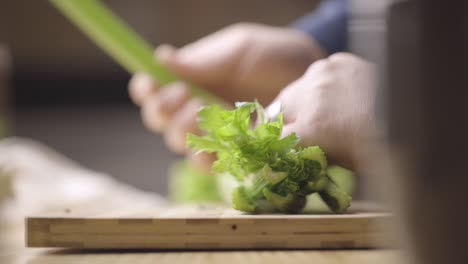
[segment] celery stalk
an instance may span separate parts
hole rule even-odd
[[[98,0],[50,0],[50,2],[68,18],[102,49],[130,73],[143,72],[148,74],[157,80],[162,86],[179,79],[165,67],[154,58],[151,46],[142,38],[127,24],[118,17],[108,8]],[[207,103],[222,103],[222,100],[213,95],[208,92],[191,85],[191,91],[193,95],[203,98]]]

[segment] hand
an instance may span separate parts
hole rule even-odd
[[[293,29],[273,27],[255,24],[237,24],[224,29],[179,49],[166,45],[160,46],[155,53],[158,60],[183,79],[190,81],[230,102],[239,101],[251,101],[256,98],[264,104],[270,103],[282,88],[302,75],[307,68],[309,64],[325,55],[321,49],[312,39],[300,32]],[[174,152],[186,153],[185,138],[187,132],[198,133],[196,123],[196,112],[203,103],[200,99],[190,97],[188,89],[185,83],[179,81],[160,88],[156,81],[145,75],[137,74],[131,80],[129,87],[131,97],[136,104],[142,106],[142,115],[145,125],[153,131],[164,133],[165,139],[168,145]]]
[[[279,101],[284,112],[284,118],[285,124],[283,134],[287,135],[295,131],[301,139],[300,144],[305,146],[318,145],[323,148],[328,157],[334,162],[352,169],[357,169],[360,163],[362,151],[366,145],[370,143],[376,133],[374,121],[375,91],[376,93],[375,70],[373,65],[353,55],[345,53],[339,53],[313,63],[302,77],[285,88],[275,100],[271,108],[277,107]]]

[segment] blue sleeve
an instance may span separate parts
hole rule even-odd
[[[292,26],[301,30],[308,34],[312,37],[330,54],[341,51],[345,51],[347,47],[348,5],[347,0],[324,0],[314,12],[296,21]]]

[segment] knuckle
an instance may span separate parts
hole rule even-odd
[[[337,63],[345,61],[352,61],[357,59],[357,57],[356,56],[351,54],[352,53],[342,52],[337,52],[339,53],[335,53],[329,56],[328,59],[333,63]]]
[[[315,62],[311,64],[308,68],[306,73],[308,74],[312,74],[315,72],[327,72],[331,70],[332,70],[333,66],[329,59],[327,57],[326,59],[322,59]]]
[[[278,95],[276,100],[280,102],[281,107],[284,111],[284,108],[290,105],[295,105],[290,103],[292,102],[290,101],[294,101],[297,89],[296,86],[297,86],[297,82],[295,82],[285,88],[286,89],[281,90],[279,94]]]
[[[131,79],[129,83],[129,86],[134,87],[137,89],[140,89],[154,86],[156,85],[156,81],[150,76],[144,73],[136,73]]]
[[[164,130],[165,129],[166,119],[160,110],[160,106],[157,100],[154,100],[155,98],[151,98],[154,99],[144,103],[142,108],[141,111],[141,115],[143,123],[146,127],[152,131],[156,132],[160,132]]]
[[[169,111],[173,109],[179,108],[181,104],[187,100],[189,98],[190,94],[189,90],[186,84],[182,82],[175,82],[177,83],[172,83],[162,88],[159,92],[159,94],[161,98],[162,104],[162,108],[166,108],[161,110]]]
[[[191,109],[189,109],[189,113],[195,113],[202,108],[205,104],[203,100],[199,98],[195,97],[196,98],[191,98],[188,105],[189,105]]]
[[[186,123],[191,123],[196,122],[196,117],[200,109],[206,105],[202,99],[195,97],[189,99],[180,110],[180,114],[178,119],[182,120]]]
[[[334,85],[333,80],[330,78],[323,78],[315,82],[314,87],[315,90],[322,92],[329,92],[332,88]]]
[[[145,74],[139,73],[137,73],[131,78],[128,84],[128,92],[131,98],[134,102],[138,104],[151,94],[154,93],[157,88],[157,83],[150,77]]]
[[[229,32],[234,35],[236,35],[241,39],[249,39],[255,36],[258,31],[259,25],[253,23],[247,22],[239,22],[228,27],[228,32]]]
[[[181,132],[178,128],[171,128],[165,133],[164,134],[164,139],[165,143],[169,149],[176,153],[182,154],[186,152],[187,149],[185,143],[185,134]]]
[[[166,89],[177,92],[183,93],[187,93],[188,91],[188,86],[185,82],[181,81],[177,81],[167,85],[166,88]]]
[[[237,22],[239,23],[234,23],[227,28],[233,31],[243,32],[251,30],[254,26],[254,24],[253,23],[245,22]]]

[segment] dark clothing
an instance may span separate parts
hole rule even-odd
[[[341,51],[345,51],[347,48],[347,35],[348,13],[348,0],[324,0],[314,12],[302,18],[293,24],[293,27],[297,28],[305,32],[315,39],[320,45],[324,49],[330,54]]]

